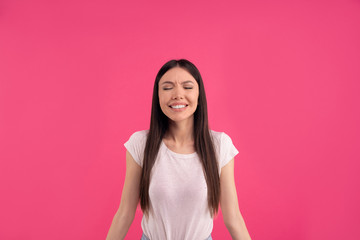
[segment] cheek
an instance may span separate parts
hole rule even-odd
[[[166,97],[165,99],[164,95],[159,95],[159,102],[161,107],[165,106],[166,104]]]
[[[159,91],[158,96],[158,98],[161,105],[163,101],[163,96]]]
[[[197,93],[193,95],[192,100],[193,102],[197,104],[198,102],[199,97],[199,93],[197,91]]]
[[[161,108],[163,108],[164,104],[163,100],[160,98],[159,101]]]

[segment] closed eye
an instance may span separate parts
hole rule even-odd
[[[193,87],[184,87],[184,89],[193,89]],[[163,88],[163,90],[171,90],[173,88]]]

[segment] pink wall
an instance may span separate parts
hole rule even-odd
[[[104,239],[120,201],[125,169],[125,149],[122,145],[134,131],[149,128],[152,87],[155,75],[163,63],[172,58],[187,58],[196,64],[203,76],[207,93],[211,128],[229,134],[240,153],[235,160],[236,181],[240,208],[253,239],[281,240],[322,239],[359,239],[360,189],[359,172],[360,110],[360,1],[258,1],[146,1],[130,3],[123,1],[25,1],[2,0],[0,6],[0,239]],[[214,222],[213,239],[231,239],[220,216]],[[141,234],[141,210],[137,214],[126,239],[139,239]]]

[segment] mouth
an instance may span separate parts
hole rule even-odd
[[[179,104],[175,105],[172,105],[168,107],[170,108],[172,112],[181,112],[186,111],[186,110],[188,106],[187,104]]]
[[[185,104],[180,104],[178,105],[173,105],[169,106],[170,108],[175,109],[182,109],[187,107],[189,105]]]

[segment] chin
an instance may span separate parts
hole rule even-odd
[[[179,122],[189,120],[191,119],[191,116],[187,117],[177,118],[171,118],[167,117],[172,121],[175,122]]]

